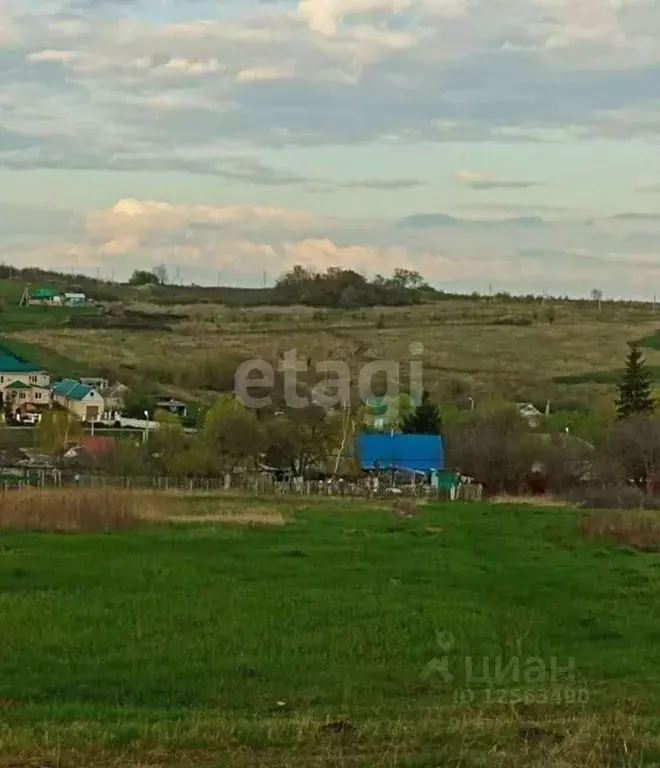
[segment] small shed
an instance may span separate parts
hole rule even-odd
[[[65,293],[63,297],[63,301],[66,306],[71,307],[82,307],[86,306],[87,302],[87,298],[85,294],[79,293]]]

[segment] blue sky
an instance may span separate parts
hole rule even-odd
[[[0,16],[0,259],[20,265],[34,264],[123,276],[135,268],[165,263],[187,280],[260,284],[264,270],[271,279],[294,264],[352,267],[370,274],[405,266],[418,269],[435,285],[454,290],[486,290],[586,295],[595,287],[609,295],[651,299],[660,279],[660,86],[660,0],[316,0],[252,2],[245,0],[4,0]]]

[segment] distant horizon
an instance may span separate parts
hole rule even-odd
[[[551,293],[542,289],[525,292],[517,292],[507,289],[504,285],[492,284],[482,289],[466,287],[462,288],[435,284],[431,281],[426,280],[430,287],[442,293],[451,294],[467,298],[477,294],[482,298],[487,298],[505,294],[512,298],[525,299],[531,296],[538,300],[545,298],[549,300],[596,301],[591,295],[593,288],[583,294]],[[101,269],[82,270],[40,266],[35,264],[27,266],[20,266],[9,264],[5,260],[0,266],[20,270],[36,269],[67,277],[81,276],[86,279],[97,280],[104,284],[126,285],[135,270],[152,271],[149,267],[136,266],[134,270],[128,272],[123,275],[104,275]],[[274,276],[265,287],[256,277],[245,276],[243,282],[214,282],[190,281],[176,282],[170,278],[176,273],[176,265],[165,265],[168,269],[168,279],[164,287],[178,288],[270,290],[275,287],[275,282],[281,275]],[[660,291],[657,296],[651,295],[647,298],[639,298],[622,295],[616,296],[609,296],[603,293],[602,302],[632,302],[652,305],[656,302],[660,309]],[[375,278],[375,274],[365,276],[370,280]],[[179,267],[180,277],[184,275],[183,269]]]

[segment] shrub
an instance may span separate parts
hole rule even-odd
[[[622,485],[617,485],[587,488],[583,490],[576,490],[570,495],[570,500],[588,510],[624,510],[628,511],[641,510],[660,510],[660,495],[649,493],[645,493],[643,489],[633,485]]]
[[[571,501],[589,510],[631,510],[643,508],[645,496],[642,490],[634,486],[622,485],[617,485],[583,489],[573,492],[570,497]]]
[[[504,317],[496,318],[492,321],[492,325],[501,326],[511,326],[524,327],[534,325],[534,320],[527,317],[511,316],[506,316]]]

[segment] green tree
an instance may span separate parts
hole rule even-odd
[[[431,400],[429,392],[425,390],[422,395],[422,399],[419,405],[403,419],[402,426],[402,431],[407,434],[439,434],[441,427],[441,415],[438,406]]]
[[[46,453],[57,453],[67,449],[79,441],[83,432],[81,423],[73,413],[65,409],[56,408],[43,414],[36,431],[36,441],[39,448]]]
[[[129,280],[128,284],[132,286],[152,285],[156,285],[160,284],[159,276],[150,271],[142,270],[135,270]]]
[[[636,414],[651,414],[655,410],[655,406],[652,394],[651,375],[646,365],[646,361],[637,345],[632,344],[630,348],[626,364],[626,370],[622,380],[618,387],[618,396],[616,401],[617,415],[619,419],[624,419]]]
[[[308,470],[318,468],[331,468],[331,464],[336,464],[337,451],[341,455],[344,451],[354,428],[354,420],[351,412],[329,415],[321,408],[313,404],[305,408],[285,408],[265,421],[265,450],[267,463],[279,468],[290,468],[294,474],[304,475]]]
[[[231,471],[239,465],[250,467],[258,462],[262,449],[262,435],[261,426],[254,410],[248,408],[234,396],[221,395],[207,412],[204,421],[203,436],[207,446],[213,453],[217,467],[224,471]]]
[[[127,439],[121,439],[116,442],[115,449],[99,459],[100,467],[113,476],[130,477],[135,477],[146,474],[147,460],[147,447],[141,440]]]
[[[136,390],[131,390],[126,396],[124,402],[124,413],[129,418],[140,419],[144,419],[145,411],[152,415],[155,404],[155,397],[147,392]]]

